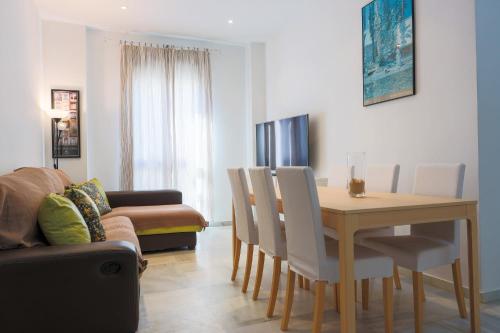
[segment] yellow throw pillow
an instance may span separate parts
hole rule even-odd
[[[90,234],[84,219],[75,204],[69,199],[63,196],[53,193],[45,197],[39,209],[38,216],[38,221],[42,231],[51,245],[84,244],[91,242]]]

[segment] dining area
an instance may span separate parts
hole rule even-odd
[[[424,283],[424,273],[438,267],[449,267],[453,277],[453,289],[456,302],[456,316],[468,320],[471,332],[480,332],[479,306],[480,302],[479,277],[477,201],[462,199],[466,165],[460,163],[440,164],[420,164],[415,167],[412,193],[398,193],[399,164],[365,165],[352,156],[346,168],[339,168],[340,177],[345,179],[345,186],[328,185],[316,178],[311,167],[279,167],[272,171],[269,167],[227,169],[232,195],[233,212],[232,235],[232,263],[231,282],[241,278],[241,292],[249,295],[251,276],[255,276],[250,298],[255,301],[261,295],[263,275],[271,275],[266,311],[261,315],[266,318],[279,318],[281,331],[293,330],[294,320],[293,306],[297,288],[309,292],[313,302],[313,313],[310,324],[312,332],[321,332],[324,320],[326,299],[331,297],[338,316],[337,323],[340,333],[356,332],[357,302],[358,298],[363,312],[371,310],[370,302],[375,284],[381,285],[385,332],[394,332],[395,294],[402,289],[400,271],[409,272],[412,288],[414,332],[425,332],[424,322],[426,297]],[[460,252],[460,226],[463,220],[466,225],[469,309],[465,302]],[[247,248],[244,268],[240,269],[240,259],[243,246]],[[266,258],[272,262],[272,272],[264,271]],[[280,277],[286,274],[284,290],[280,292]],[[398,232],[398,227],[409,226],[409,232]],[[283,299],[281,308],[276,307],[277,299]],[[254,269],[254,254],[258,261]]]

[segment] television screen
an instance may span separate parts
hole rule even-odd
[[[308,115],[299,116],[270,122],[256,124],[256,154],[257,166],[268,166],[273,170],[281,166],[309,166],[309,124]]]

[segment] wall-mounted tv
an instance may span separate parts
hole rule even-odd
[[[285,166],[309,166],[309,117],[308,114],[269,122],[261,123],[256,125],[256,162],[257,166],[267,166],[274,170],[278,167]]]

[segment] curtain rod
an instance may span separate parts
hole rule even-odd
[[[147,42],[138,42],[134,41],[120,40],[120,45],[126,45],[128,44],[134,46],[154,47],[155,48],[168,48],[176,50],[185,50],[196,51],[205,50],[211,52],[219,52],[220,50],[221,49],[209,48],[187,47],[178,47],[171,44],[166,44]]]

